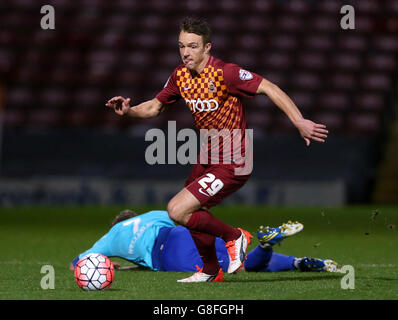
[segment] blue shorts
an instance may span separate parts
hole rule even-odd
[[[188,229],[182,226],[178,226],[176,227],[165,227],[161,229],[158,236],[152,252],[152,257],[153,269],[161,271],[190,272],[194,272],[198,271],[197,267],[202,268],[203,264],[195,244]],[[225,273],[228,268],[229,262],[229,258],[225,243],[221,238],[216,238],[215,242],[217,255],[220,266]]]

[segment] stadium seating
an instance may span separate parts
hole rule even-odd
[[[214,29],[214,54],[222,59],[232,61],[263,75],[283,88],[307,115],[316,114],[322,119],[329,120],[340,134],[358,134],[364,134],[362,128],[370,110],[375,118],[365,134],[376,135],[385,105],[397,65],[398,39],[396,35],[398,6],[394,2],[366,0],[355,3],[357,30],[353,32],[340,30],[339,23],[341,2],[336,0],[326,1],[295,0],[253,1],[187,1],[184,5],[176,6],[176,1],[113,1],[112,5],[102,0],[83,1],[75,4],[68,1],[57,1],[56,31],[45,31],[37,28],[36,5],[31,1],[21,0],[0,4],[9,13],[3,18],[0,36],[1,49],[0,71],[6,81],[7,95],[4,125],[10,129],[19,127],[27,120],[30,126],[46,126],[54,120],[53,126],[73,127],[78,123],[82,126],[108,127],[109,116],[102,116],[107,110],[103,108],[104,102],[113,95],[122,94],[134,97],[137,102],[150,98],[160,90],[175,66],[179,63],[176,34],[179,19],[188,13],[206,16]],[[279,121],[279,112],[270,108],[264,117],[252,116],[248,119],[264,119],[264,130],[279,130],[274,126],[269,126],[268,122]],[[247,112],[258,116],[262,110],[258,101],[247,100]],[[342,122],[357,123],[351,129],[337,124]],[[259,128],[257,120],[252,124]],[[123,128],[122,121],[116,122]]]
[[[133,136],[144,136],[148,129],[153,127],[166,128],[168,120],[176,120],[179,127],[193,127],[192,116],[181,101],[157,119],[133,122],[121,118],[103,106],[108,99],[115,95],[130,96],[135,104],[149,99],[162,89],[170,74],[180,62],[177,43],[178,22],[186,15],[205,16],[213,28],[213,54],[220,59],[233,62],[262,75],[282,88],[298,106],[305,116],[326,124],[334,136],[374,139],[382,133],[384,120],[398,67],[398,1],[363,0],[354,2],[356,30],[341,30],[340,25],[342,0],[321,1],[311,0],[219,0],[184,1],[172,0],[119,0],[49,1],[56,9],[56,30],[40,30],[39,25],[40,15],[36,1],[27,0],[0,1],[0,11],[5,12],[0,23],[0,78],[5,89],[5,98],[2,119],[6,131],[17,132],[22,128],[79,130],[86,129],[101,132],[124,132]],[[297,133],[285,115],[266,97],[244,99],[248,126],[255,129],[255,139],[280,134],[295,137]]]

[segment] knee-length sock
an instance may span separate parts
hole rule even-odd
[[[215,236],[193,230],[190,230],[190,233],[193,239],[203,263],[203,267],[202,272],[212,275],[217,274],[220,268],[216,252],[215,241]]]
[[[221,238],[226,242],[237,239],[241,235],[241,231],[225,223],[211,214],[211,213],[205,210],[198,210],[192,214],[186,226],[190,230],[196,231],[209,234]]]

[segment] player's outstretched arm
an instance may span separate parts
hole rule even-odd
[[[309,146],[311,140],[319,142],[324,142],[327,137],[328,132],[325,125],[315,123],[310,120],[304,118],[299,110],[292,100],[288,97],[286,93],[282,91],[279,87],[267,80],[263,79],[260,84],[257,90],[256,94],[264,94],[268,96],[289,118],[299,131],[301,136],[305,141],[307,146]]]
[[[130,98],[126,98],[119,96],[117,96],[110,99],[105,105],[110,108],[114,109],[117,114],[122,116],[126,114],[132,117],[137,118],[152,118],[158,116],[164,109],[164,107],[160,101],[156,98],[142,103],[136,106],[130,107]]]

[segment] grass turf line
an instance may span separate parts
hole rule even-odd
[[[341,265],[352,265],[355,269],[355,290],[342,290],[340,284],[342,274],[288,272],[276,273],[239,273],[235,275],[225,275],[226,281],[222,283],[180,284],[175,280],[187,277],[187,273],[140,271],[117,271],[111,288],[107,291],[87,292],[80,290],[74,281],[73,272],[68,269],[70,261],[79,253],[87,249],[108,230],[110,222],[117,212],[125,208],[120,206],[108,207],[87,206],[83,207],[21,207],[0,209],[0,267],[0,299],[64,299],[68,300],[81,299],[188,300],[193,299],[224,300],[293,299],[398,299],[398,258],[396,250],[398,244],[397,229],[398,216],[396,207],[382,207],[358,206],[339,208],[292,208],[228,206],[219,206],[212,211],[216,216],[233,225],[245,228],[254,235],[259,225],[277,226],[288,220],[298,220],[304,224],[304,231],[274,247],[275,252],[298,256],[309,256],[334,259]],[[39,272],[46,263],[55,267],[55,290],[43,290],[39,284],[44,275]],[[133,208],[141,212],[160,207]],[[258,245],[255,238],[248,250]],[[126,267],[129,263],[118,259]]]

